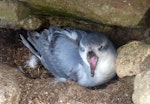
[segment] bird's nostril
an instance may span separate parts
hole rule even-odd
[[[95,53],[93,51],[89,51],[88,54],[89,57],[95,56]]]

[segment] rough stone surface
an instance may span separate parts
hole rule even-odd
[[[45,21],[44,17],[45,18],[51,16],[57,16],[65,18],[67,20],[69,16],[69,18],[73,18],[77,20],[93,21],[93,22],[105,24],[121,26],[126,27],[148,26],[150,25],[149,18],[149,7],[150,1],[148,0],[139,0],[135,1],[127,0],[122,1],[116,0],[117,1],[101,0],[93,0],[95,1],[87,0],[80,0],[76,1],[72,0],[64,0],[60,1],[52,0],[7,0],[1,0],[0,3],[0,27],[9,27],[17,29],[24,26],[21,22],[19,21],[28,19],[31,15],[41,19],[43,21]],[[29,27],[31,26],[30,24]],[[36,29],[38,28],[33,28]]]
[[[149,71],[145,71],[139,74],[135,77],[134,86],[134,92],[132,97],[134,104],[150,104],[150,68]]]
[[[132,42],[131,42],[123,46],[118,49],[118,57],[116,61],[116,70],[117,74],[119,77],[132,76],[137,74],[143,71],[144,70],[149,70],[150,68],[150,45],[139,41],[134,41]]]
[[[17,6],[16,2],[10,2],[12,1],[6,2],[8,1],[1,0],[0,3],[0,18],[2,19],[6,19],[12,21],[18,21],[18,18],[16,13],[18,5]]]
[[[34,16],[31,16],[30,13],[29,8],[28,8],[21,4],[16,0],[11,1],[13,0],[3,0],[1,1],[0,2],[0,27],[7,28],[11,28],[16,29],[23,28],[29,30],[34,30],[38,28],[39,28],[39,27],[41,24],[41,20]]]
[[[33,30],[37,29],[41,26],[42,22],[41,20],[33,16],[29,16],[29,17],[24,19],[20,21],[20,24],[24,29],[29,30]]]
[[[0,2],[0,27],[17,28],[15,29],[19,28],[18,20],[19,20],[16,12],[18,7],[17,2],[14,2],[10,0],[6,1],[2,0]]]
[[[12,70],[14,69],[6,65],[0,63],[0,104],[18,104],[20,99],[19,100],[20,96],[20,89],[17,82],[15,78],[10,71],[11,70]]]
[[[63,16],[65,17],[70,16],[83,19],[83,18],[88,19],[91,21],[98,22],[100,23],[114,25],[125,26],[129,27],[130,26],[137,26],[145,16],[146,17],[148,16],[144,14],[148,11],[150,2],[149,0],[138,0],[135,2],[136,1],[126,0],[122,1],[118,0],[113,1],[107,0],[76,0],[78,1],[70,0],[57,1],[55,0],[29,0],[20,0],[28,5],[32,8],[36,9],[36,13],[41,14],[50,15],[56,15]]]

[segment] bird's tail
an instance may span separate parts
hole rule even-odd
[[[27,39],[24,35],[20,34],[20,38],[21,37],[23,43],[34,55],[40,59],[40,55],[37,50],[39,49],[38,44],[37,46],[38,40],[38,39],[40,35],[38,32],[28,32],[27,35]]]
[[[52,42],[53,38],[55,38],[54,34],[55,33],[63,32],[62,31],[62,30],[56,27],[51,27],[48,29],[46,29],[41,32],[42,33],[34,32],[27,32],[27,39],[24,35],[20,34],[20,36],[24,45],[28,48],[29,48],[30,51],[36,56],[40,59],[40,51],[44,50],[45,47],[48,48],[47,46],[53,43]],[[55,35],[57,36],[56,34]]]
[[[59,29],[55,27],[50,27],[52,28],[46,29],[40,33],[36,32],[32,32],[28,31],[27,34],[27,39],[24,35],[20,34],[20,36],[24,45],[36,56],[40,59],[40,53],[39,53],[43,48],[44,50],[44,46],[49,45],[51,44],[53,33],[57,30]]]

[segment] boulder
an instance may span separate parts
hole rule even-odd
[[[150,71],[145,71],[139,74],[135,77],[134,86],[134,92],[132,96],[132,97],[134,104],[150,104]]]
[[[0,104],[19,104],[20,96],[21,91],[19,87],[16,79],[12,72],[9,70],[13,70],[13,68],[6,65],[0,63]]]
[[[40,27],[41,23],[45,22],[45,18],[53,16],[54,17],[56,16],[66,18],[64,19],[68,20],[68,18],[72,18],[76,20],[81,20],[89,22],[90,21],[96,23],[111,25],[113,25],[125,27],[131,27],[148,26],[150,25],[149,20],[149,7],[150,1],[148,0],[139,0],[135,2],[128,0],[122,1],[116,0],[118,1],[100,0],[95,1],[87,0],[83,0],[77,1],[71,0],[67,1],[45,0],[16,0],[4,0],[0,1],[0,27],[15,28],[13,29],[23,28],[31,30],[34,30]],[[30,28],[26,28],[27,24],[30,26],[34,26]],[[44,25],[46,24],[41,24]]]
[[[66,17],[70,17],[78,19],[87,20],[93,21],[94,22],[112,25],[115,25],[127,27],[134,27],[141,24],[140,22],[142,21],[146,23],[144,20],[149,16],[148,14],[150,1],[148,0],[138,0],[135,2],[136,1],[126,0],[122,1],[118,0],[114,1],[106,0],[93,0],[95,1],[87,0],[80,0],[76,1],[72,0],[65,0],[61,1],[51,0],[27,0],[19,0],[24,3],[25,3],[35,11],[32,12],[36,11],[37,14],[54,15]],[[146,14],[147,12],[147,15],[144,14]],[[149,20],[148,18],[147,21]]]
[[[117,50],[118,52],[118,56],[116,62],[116,71],[118,76],[122,78],[123,77],[136,75],[141,72],[145,70],[150,70],[150,44],[146,44],[143,42],[138,41],[134,41],[132,42],[131,42],[122,46]]]

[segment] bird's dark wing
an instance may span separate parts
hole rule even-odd
[[[81,36],[76,31],[71,29],[61,30],[60,29],[53,32],[53,36],[52,36],[50,45],[51,63],[51,68],[57,72],[57,76],[58,75],[61,77],[77,81],[77,77],[78,67],[77,69],[78,64],[82,64],[82,60],[79,54],[79,49],[78,51],[79,46],[78,46]],[[50,27],[49,31],[51,29]],[[45,57],[44,59],[46,60]]]
[[[78,51],[78,44],[80,40],[81,36],[81,33],[77,32],[76,30],[72,29],[69,28],[65,30],[53,27],[46,29],[40,33],[36,32],[28,32],[28,36],[27,39],[20,35],[23,42],[26,47],[30,49],[30,51],[38,57],[41,61],[44,66],[57,78],[65,78],[75,80],[77,80],[77,70],[79,70],[75,67],[78,66],[79,62],[81,65],[82,61]]]

